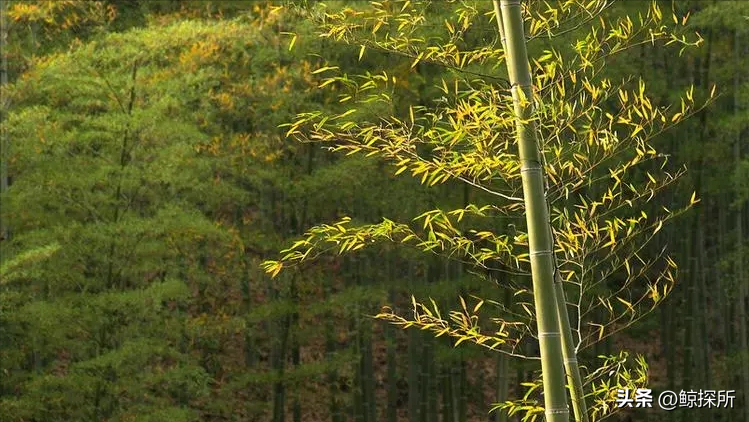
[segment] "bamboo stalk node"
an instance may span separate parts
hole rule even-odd
[[[517,88],[526,89],[530,89],[532,88],[532,84],[525,84],[518,82],[513,83],[515,84],[511,84],[511,93],[513,93],[514,94],[517,89]],[[524,95],[524,90],[523,93]]]
[[[538,338],[545,338],[560,337],[560,333],[558,332],[539,332],[538,334]]]
[[[541,250],[539,251],[535,251],[529,252],[530,257],[531,256],[547,255],[551,255],[554,253],[550,250]]]
[[[569,407],[564,407],[566,408],[549,409],[545,410],[545,414],[548,415],[565,414],[569,414]]]
[[[527,167],[523,166],[520,170],[521,173],[533,171],[539,172],[541,171],[541,167],[539,166]]]

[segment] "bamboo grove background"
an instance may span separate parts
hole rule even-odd
[[[409,221],[431,208],[458,209],[488,202],[492,196],[456,180],[427,184],[379,158],[332,153],[315,142],[298,142],[286,136],[301,113],[342,116],[362,122],[388,116],[407,121],[415,106],[427,108],[446,100],[442,82],[483,80],[484,89],[506,89],[504,69],[430,61],[318,35],[330,29],[304,13],[389,10],[397,17],[411,2],[325,2],[60,0],[2,2],[2,130],[0,278],[0,421],[388,421],[507,421],[521,418],[493,408],[495,403],[523,398],[540,401],[539,392],[527,389],[539,377],[539,360],[514,357],[465,341],[374,319],[384,306],[407,319],[413,312],[412,296],[448,312],[474,307],[471,297],[495,304],[494,313],[521,303],[522,277],[501,270],[507,263],[484,267],[381,241],[351,254],[327,253],[271,277],[261,263],[275,260],[314,227],[352,217],[351,224],[370,225],[383,220]],[[641,44],[613,56],[604,67],[612,81],[642,75],[654,103],[678,105],[683,92],[708,104],[654,139],[673,174],[685,164],[686,172],[641,208],[649,215],[692,199],[689,209],[660,226],[642,253],[655,256],[667,249],[677,267],[670,294],[642,319],[593,340],[578,354],[584,373],[594,373],[607,356],[645,357],[648,371],[629,375],[653,390],[737,390],[733,409],[623,410],[610,417],[614,420],[686,420],[749,421],[749,355],[746,326],[749,175],[747,128],[749,37],[749,7],[742,1],[656,1],[666,15],[689,16],[685,31],[699,34],[700,45],[687,48]],[[422,22],[411,22],[429,40],[460,32],[460,48],[501,48],[489,1],[431,3]],[[352,115],[343,97],[347,81],[374,69],[387,70],[389,102],[373,102]],[[569,45],[594,24],[582,17],[553,40],[529,39],[528,50],[537,59],[549,45]],[[647,1],[621,1],[605,9],[607,19],[623,21],[649,12]],[[510,215],[483,223],[486,231],[503,234],[525,223]],[[538,357],[538,344],[529,334],[515,345],[517,354]],[[462,29],[454,26],[464,11],[479,10]],[[612,290],[625,281],[616,275],[600,288]],[[334,80],[328,75],[333,66],[348,78]],[[635,175],[644,184],[651,173]]]

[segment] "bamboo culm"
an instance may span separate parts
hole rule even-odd
[[[565,379],[561,335],[554,283],[554,267],[553,244],[545,193],[543,168],[538,145],[535,125],[530,118],[533,112],[531,102],[531,79],[520,0],[500,0],[498,8],[495,0],[495,11],[501,36],[505,38],[507,68],[512,86],[512,94],[517,125],[517,135],[526,218],[528,229],[529,252],[541,358],[545,414],[547,422],[568,422],[569,414],[565,389]]]

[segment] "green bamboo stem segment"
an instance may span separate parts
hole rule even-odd
[[[746,259],[742,248],[742,244],[744,240],[744,233],[742,223],[744,206],[739,206],[736,212],[736,243],[737,257],[735,262],[737,279],[739,287],[739,293],[737,305],[737,311],[739,323],[739,339],[741,354],[741,380],[743,388],[744,401],[744,417],[745,421],[749,421],[749,354],[749,343],[746,322],[746,313],[745,298],[747,294],[747,281],[745,275],[744,259]],[[741,145],[742,137],[739,129],[734,145],[734,157],[737,167],[742,159]],[[738,114],[740,110],[738,93],[739,91],[739,76],[737,72],[734,76],[734,113]],[[734,34],[734,58],[738,63],[741,44],[740,34],[737,29]]]
[[[8,189],[9,185],[8,160],[10,159],[9,149],[10,145],[7,132],[4,128],[0,133],[0,195],[4,194]],[[0,9],[0,50],[5,51],[7,46],[9,32],[7,16],[8,2],[4,2]],[[8,84],[8,55],[3,53],[0,62],[0,84],[4,90]],[[0,216],[0,240],[9,239],[9,229],[6,216]],[[3,115],[6,115],[6,109],[9,105],[8,99],[3,99],[2,107],[3,107]]]
[[[581,377],[568,314],[566,306],[566,298],[561,278],[556,271],[555,286],[556,299],[562,344],[563,355],[565,370],[567,377],[570,394],[572,401],[574,417],[576,422],[588,422],[587,406],[584,397],[582,378]],[[493,2],[495,14],[498,24],[500,39],[503,51],[507,52],[505,33],[502,23],[502,16],[500,2],[497,0]]]
[[[568,380],[568,386],[572,403],[575,422],[588,422],[587,406],[585,400],[582,381],[570,324],[566,303],[566,297],[561,276],[557,271],[555,277],[555,289],[563,352],[564,365]]]
[[[553,245],[545,194],[543,170],[540,153],[538,149],[536,128],[532,118],[532,101],[531,79],[520,0],[500,0],[497,19],[505,36],[507,66],[511,84],[515,115],[517,122],[517,133],[525,209],[528,232],[529,250],[540,350],[546,422],[569,422],[569,413],[565,388],[565,379],[562,346],[554,282],[554,266]]]

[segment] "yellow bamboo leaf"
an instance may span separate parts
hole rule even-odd
[[[271,268],[270,274],[272,278],[275,278],[280,272],[282,270],[283,264],[279,262],[280,263],[277,263],[272,267]]]
[[[411,64],[410,68],[413,69],[419,62],[423,56],[425,54],[422,52],[418,54]]]
[[[617,297],[618,300],[626,306],[627,306],[628,309],[633,309],[632,304],[629,302],[620,297]]]
[[[474,306],[473,313],[479,312],[478,311],[484,303],[484,301],[482,300],[480,301],[479,301],[475,307]]]
[[[338,66],[326,66],[321,68],[314,70],[316,71],[311,72],[311,74],[317,74],[330,70],[335,70],[339,69]]]
[[[449,32],[451,35],[455,33],[455,30],[452,24],[447,20],[445,20],[445,23],[447,27]]]

